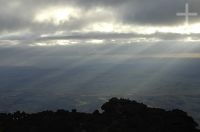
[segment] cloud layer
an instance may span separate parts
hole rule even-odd
[[[129,0],[77,0],[33,0],[20,0],[16,1],[12,0],[7,1],[3,0],[0,0],[0,32],[1,36],[0,39],[1,43],[5,42],[15,44],[20,44],[25,43],[29,44],[39,40],[50,40],[58,38],[67,39],[102,39],[110,40],[117,39],[139,39],[143,38],[144,39],[155,38],[155,40],[171,40],[188,37],[198,39],[197,35],[200,21],[199,17],[194,17],[190,19],[191,26],[184,30],[184,17],[177,17],[176,12],[184,12],[185,0],[179,0],[175,1],[171,0]],[[191,12],[195,12],[200,13],[198,6],[200,3],[198,0],[190,0],[189,3]],[[187,33],[191,33],[189,37]]]

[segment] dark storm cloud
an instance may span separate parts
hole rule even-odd
[[[109,10],[115,14],[115,21],[124,24],[137,25],[141,26],[146,25],[161,26],[165,26],[181,24],[185,21],[184,17],[177,17],[176,14],[178,12],[184,12],[185,3],[189,3],[191,13],[192,12],[196,12],[200,14],[200,9],[198,6],[200,2],[199,0],[192,0],[188,1],[184,0],[128,0],[33,0],[17,0],[19,1],[11,0],[6,1],[4,0],[0,0],[0,32],[3,36],[8,33],[19,32],[26,30],[28,30],[27,34],[25,33],[20,36],[6,36],[1,39],[8,40],[17,39],[17,40],[34,38],[38,38],[42,34],[52,34],[58,31],[62,30],[67,31],[70,35],[73,30],[80,30],[86,26],[95,22],[104,21],[102,17],[91,18],[87,18],[84,13],[95,8],[100,7],[105,10]],[[82,10],[82,15],[80,19],[74,19],[64,23],[57,25],[48,22],[44,23],[38,23],[33,20],[37,12],[52,6],[73,6],[77,7]],[[79,35],[64,37],[67,39],[77,38],[81,39],[98,38],[104,39],[111,38],[129,38],[144,37],[169,38],[181,38],[185,35],[173,34],[156,33],[152,35],[124,34],[120,34],[112,33],[112,35],[105,34],[103,35],[99,34],[95,34],[92,36],[83,34],[83,36]],[[190,23],[195,23],[200,22],[199,17],[194,17],[190,19]],[[56,39],[63,38],[62,36]],[[47,39],[52,39],[51,37]],[[53,37],[54,39],[57,37]]]
[[[183,12],[186,1],[184,0],[141,0],[95,0],[73,0],[75,1],[69,0],[42,0],[44,1],[38,0],[20,0],[16,2],[12,0],[6,1],[0,0],[0,22],[1,26],[0,29],[10,29],[8,28],[14,29],[22,27],[28,26],[28,24],[32,24],[31,19],[34,13],[38,10],[49,6],[64,5],[70,5],[72,4],[84,9],[93,8],[97,6],[108,7],[108,6],[114,9],[114,10],[118,16],[119,21],[122,21],[126,23],[130,23],[147,24],[154,25],[158,24],[161,25],[176,24],[180,22],[183,22],[184,18],[182,17],[177,17],[176,14],[178,12]],[[200,13],[200,10],[198,6],[200,3],[200,1],[196,0],[190,0],[189,2],[191,10],[192,11]],[[198,20],[195,18],[191,20]]]
[[[191,1],[183,0],[175,0],[177,1],[171,0],[82,0],[78,1],[78,3],[83,6],[100,6],[111,7],[115,10],[118,15],[119,19],[125,23],[135,24],[136,23],[140,25],[144,24],[149,25],[174,25],[179,24],[184,22],[184,17],[178,17],[177,18],[176,13],[185,11],[185,3],[189,3],[190,8],[190,12],[195,12],[200,13],[200,9],[199,7],[200,1],[198,0],[189,0]],[[190,20],[191,23],[200,21],[200,17],[195,17]]]
[[[142,24],[153,25],[174,25],[184,23],[184,17],[178,17],[177,18],[176,13],[185,11],[185,5],[186,1],[184,0],[175,0],[177,1],[171,0],[153,0],[149,1],[141,2],[138,4],[138,8],[135,12],[134,14],[132,11],[132,7],[128,7],[131,8],[123,14],[123,17],[125,22]],[[195,0],[191,0],[188,2],[190,7],[190,12],[200,13],[200,10],[198,6],[196,6],[200,4],[200,1]],[[190,22],[197,22],[199,21],[199,17],[194,17],[190,19]]]

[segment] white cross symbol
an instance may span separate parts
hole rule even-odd
[[[190,13],[189,10],[189,5],[187,2],[185,5],[185,11],[186,9],[185,13],[177,13],[177,16],[185,16],[185,23],[187,27],[189,24],[189,16],[196,16],[199,14],[195,13]]]

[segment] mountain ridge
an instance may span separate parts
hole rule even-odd
[[[46,111],[30,114],[23,112],[18,111],[14,113],[0,113],[0,132],[54,132],[148,132],[200,132],[197,128],[198,124],[194,121],[192,117],[188,116],[188,114],[182,110],[176,109],[169,111],[159,108],[152,108],[142,103],[140,103],[126,99],[111,98],[108,102],[104,103],[101,108],[103,112],[99,112],[99,110],[96,110],[92,113],[84,113],[78,112],[74,108],[71,112],[64,110],[57,110],[56,112],[50,111]]]

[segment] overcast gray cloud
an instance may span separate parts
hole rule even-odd
[[[101,39],[132,38],[143,37],[147,38],[170,39],[174,39],[187,37],[189,36],[180,34],[181,30],[176,32],[171,33],[174,29],[170,29],[171,31],[160,31],[157,27],[175,27],[178,25],[184,24],[184,17],[177,17],[176,12],[184,12],[185,3],[189,3],[191,13],[192,12],[196,12],[200,14],[200,9],[198,6],[200,2],[199,0],[192,0],[188,1],[182,0],[125,0],[56,0],[17,0],[19,1],[11,0],[6,1],[4,0],[0,0],[0,32],[2,41],[18,40],[22,41],[23,40],[28,43],[28,39],[31,42],[35,40],[60,38],[70,39],[74,38],[79,39]],[[155,28],[151,35],[144,35],[146,32],[139,31],[137,27],[142,27],[144,26],[150,28]],[[62,10],[55,12],[54,10],[69,8],[72,9],[68,16],[67,20],[63,18]],[[200,23],[199,17],[192,17],[190,20],[190,24]],[[198,40],[198,35],[192,31],[194,37]],[[39,38],[43,35],[48,36],[44,38]],[[40,17],[38,21],[34,19]],[[73,33],[77,31],[79,35]]]
[[[123,15],[125,19],[125,22],[129,22],[132,23],[136,22],[139,24],[143,24],[158,25],[156,24],[163,25],[171,25],[183,23],[183,19],[185,18],[177,17],[176,14],[178,12],[184,12],[185,10],[185,4],[186,2],[190,4],[190,11],[194,12],[198,12],[200,11],[198,6],[195,6],[200,4],[200,2],[196,0],[184,1],[186,0],[175,0],[177,1],[171,0],[154,0],[146,1],[144,0],[139,2],[138,1],[137,6],[135,12],[133,12],[134,9],[135,8],[130,5],[129,6],[129,10],[125,10],[125,12]],[[191,22],[197,22],[199,19],[199,17],[195,17],[191,19]]]

